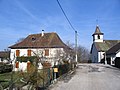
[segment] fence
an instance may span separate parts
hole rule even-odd
[[[54,67],[49,68],[37,69],[37,71],[35,67],[34,69],[34,67],[29,70],[28,72],[24,72],[20,71],[16,72],[5,73],[1,76],[0,77],[1,78],[3,78],[3,83],[1,80],[0,85],[0,90],[8,88],[9,90],[13,90],[13,88],[19,90],[23,90],[21,89],[28,90],[33,90],[33,88],[37,88],[35,89],[37,90],[41,89],[40,90],[44,89],[43,90],[49,86],[54,80],[56,78],[57,78],[66,73],[73,68],[70,67],[73,65],[69,64],[65,64],[63,65],[58,65]],[[58,68],[58,72],[54,72],[54,68]],[[6,82],[5,80],[6,78]]]

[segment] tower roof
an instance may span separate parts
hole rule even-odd
[[[103,33],[101,33],[101,32],[98,25],[97,24],[95,31],[93,35],[103,35]]]

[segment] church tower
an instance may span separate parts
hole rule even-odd
[[[94,34],[92,35],[93,37],[93,42],[103,42],[103,35],[105,34],[101,33],[101,32],[98,25],[97,24]]]

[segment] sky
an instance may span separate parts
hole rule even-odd
[[[51,32],[55,32],[59,35],[63,42],[67,42],[68,41],[73,44],[75,44],[75,33],[67,21],[60,8],[57,2],[57,0],[0,0],[0,51],[1,51],[16,43],[20,38],[24,38],[31,34],[36,34],[41,33],[42,30],[45,30],[45,33]],[[90,50],[92,42],[92,35],[95,31],[96,25],[99,25],[101,32],[104,33],[104,39],[111,40],[120,40],[120,0],[59,0],[60,3],[70,21],[75,29],[78,33],[78,45],[84,46],[85,47]]]

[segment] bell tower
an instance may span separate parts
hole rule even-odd
[[[101,33],[101,32],[98,25],[97,24],[94,34],[92,35],[93,37],[93,42],[103,42],[103,37],[104,33]]]

